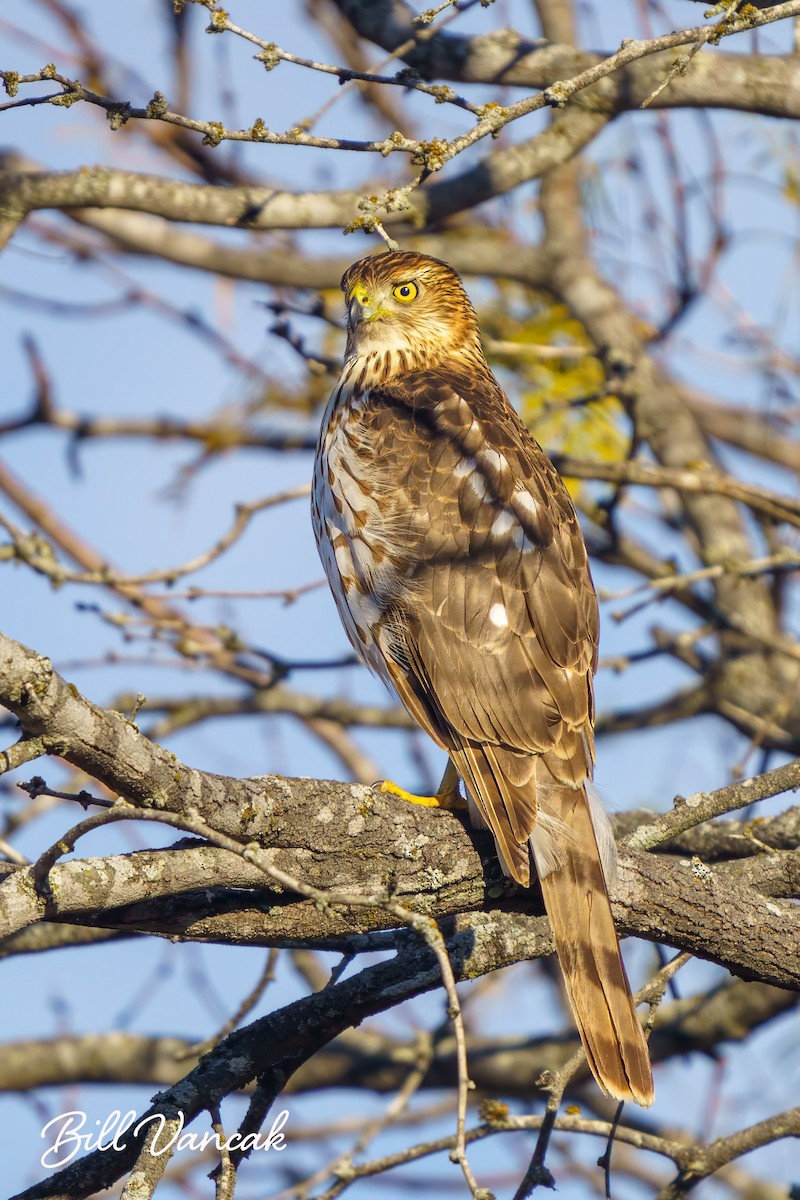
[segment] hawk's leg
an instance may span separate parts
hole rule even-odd
[[[448,758],[448,763],[436,794],[432,796],[421,796],[410,793],[388,780],[382,782],[380,791],[394,795],[406,801],[420,806],[431,807],[438,807],[446,809],[464,809],[468,806],[460,793],[458,775],[452,763]]]

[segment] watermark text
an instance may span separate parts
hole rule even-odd
[[[134,1109],[122,1114],[119,1109],[109,1113],[104,1120],[95,1120],[95,1130],[85,1128],[90,1123],[87,1114],[79,1109],[54,1116],[43,1128],[40,1136],[50,1143],[40,1159],[42,1167],[55,1169],[63,1167],[82,1151],[118,1152],[126,1149],[130,1142],[151,1131],[149,1153],[155,1158],[171,1151],[202,1151],[211,1146],[219,1150],[255,1151],[284,1150],[286,1146],[283,1130],[290,1114],[284,1108],[275,1117],[269,1130],[242,1135],[235,1131],[227,1138],[212,1130],[202,1133],[184,1132],[185,1118],[181,1111],[172,1120],[160,1113],[151,1113],[139,1119]]]

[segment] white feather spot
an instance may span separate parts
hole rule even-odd
[[[508,626],[508,616],[505,606],[499,603],[494,603],[489,610],[489,620],[497,627],[501,628]]]
[[[521,516],[530,520],[536,519],[538,512],[538,506],[536,500],[526,491],[515,493],[512,503]]]
[[[493,536],[499,538],[503,537],[511,531],[515,526],[519,527],[517,520],[513,514],[507,510],[502,510],[492,523],[491,532]]]
[[[485,479],[481,473],[477,470],[468,478],[468,483],[479,499],[483,499],[487,493],[487,484]]]
[[[334,554],[336,566],[340,575],[346,577],[350,576],[353,570],[353,559],[348,544],[339,539],[335,545],[334,550]]]
[[[459,458],[459,459],[452,473],[455,478],[462,478],[473,475],[477,468],[475,460],[471,458]]]
[[[482,451],[480,455],[481,464],[488,469],[501,474],[509,470],[509,465],[505,456],[495,449],[489,448]]]
[[[374,559],[369,545],[360,537],[354,537],[350,544],[350,549],[353,563],[362,579],[371,580],[374,574]]]

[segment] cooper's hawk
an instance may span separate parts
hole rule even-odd
[[[597,657],[598,612],[585,546],[571,500],[557,472],[510,405],[484,359],[476,315],[456,273],[443,262],[415,252],[393,252],[357,261],[342,278],[349,313],[344,367],[323,419],[314,472],[312,514],[319,550],[346,633],[364,662],[395,690],[412,717],[449,756],[451,765],[439,792],[443,803],[464,782],[473,823],[491,829],[504,872],[527,887],[533,857],[573,1012],[595,1077],[607,1094],[649,1105],[654,1095],[647,1046],[634,1009],[611,914],[603,867],[614,847],[606,817],[586,793],[593,766],[593,676]]]

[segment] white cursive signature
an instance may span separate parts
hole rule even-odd
[[[128,1144],[122,1140],[129,1129],[135,1139],[151,1122],[156,1125],[148,1151],[154,1158],[172,1150],[205,1150],[208,1146],[229,1150],[282,1150],[286,1148],[283,1130],[289,1115],[285,1108],[277,1114],[268,1133],[251,1133],[243,1136],[236,1131],[225,1139],[217,1132],[195,1133],[184,1133],[185,1117],[181,1111],[174,1120],[178,1128],[171,1128],[168,1136],[164,1137],[167,1118],[162,1113],[155,1113],[142,1117],[138,1122],[135,1110],[129,1110],[123,1115],[118,1109],[111,1112],[101,1124],[100,1120],[95,1121],[96,1130],[83,1132],[88,1120],[87,1114],[79,1109],[55,1116],[42,1128],[41,1138],[52,1137],[51,1129],[56,1131],[55,1139],[40,1158],[43,1167],[54,1169],[64,1166],[81,1151],[122,1151]]]

